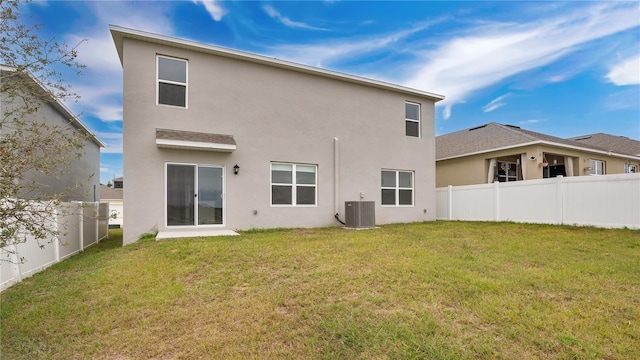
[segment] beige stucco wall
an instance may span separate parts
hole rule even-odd
[[[565,156],[573,157],[574,176],[590,176],[589,170],[585,170],[589,165],[589,159],[605,161],[606,174],[619,174],[624,173],[625,165],[627,161],[640,167],[640,162],[632,158],[624,158],[603,153],[586,151],[575,149],[544,144],[536,144],[523,147],[509,149],[444,160],[436,161],[436,187],[444,187],[450,185],[467,185],[487,183],[489,159],[526,154],[526,159],[533,157],[537,160],[526,160],[526,175],[527,180],[543,178],[543,168],[541,164],[545,154],[550,165],[554,156],[559,156],[563,159],[557,162],[562,164]]]
[[[123,47],[124,93],[124,172],[127,182],[124,192],[124,244],[131,243],[144,233],[155,227],[162,231],[176,230],[165,226],[165,162],[220,165],[226,168],[225,229],[328,226],[337,224],[334,218],[334,191],[339,191],[339,213],[344,218],[344,202],[355,200],[372,200],[376,202],[376,224],[435,220],[435,172],[434,103],[428,99],[288,70],[133,40],[125,38]],[[270,162],[286,162],[318,165],[317,207],[271,207],[270,202]],[[189,60],[188,109],[156,105],[156,81],[155,72],[156,54],[185,58]],[[225,153],[157,148],[155,142],[155,128],[161,128],[233,135],[238,149],[232,153]],[[414,207],[381,207],[380,202],[380,169],[415,170]],[[421,103],[422,138],[405,137],[404,101]],[[334,140],[339,138],[339,189],[334,189]],[[237,163],[240,167],[239,175],[234,175],[232,167]]]

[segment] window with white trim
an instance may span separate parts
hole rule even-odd
[[[186,60],[157,55],[157,104],[166,105],[187,108],[187,95],[188,63]]]
[[[634,164],[625,164],[625,173],[637,173],[638,171],[638,166]]]
[[[279,163],[271,163],[271,206],[315,206],[317,197],[317,165],[301,164]]]
[[[606,174],[605,167],[605,162],[601,160],[597,160],[591,159],[589,160],[590,168],[590,175],[602,175]]]
[[[381,204],[384,206],[413,206],[414,202],[414,172],[410,171],[386,170],[381,170]]]
[[[409,102],[405,102],[405,124],[406,136],[420,137],[420,104]]]

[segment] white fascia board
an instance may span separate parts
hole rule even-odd
[[[129,38],[193,50],[256,63],[283,68],[299,72],[313,74],[330,78],[391,90],[416,96],[425,97],[429,98],[435,102],[442,101],[445,97],[441,95],[386,82],[338,72],[310,66],[270,57],[250,53],[173,37],[122,27],[115,25],[109,25],[110,30],[122,64],[123,57],[122,50],[124,38]]]
[[[196,150],[214,151],[223,152],[232,152],[236,150],[236,145],[229,144],[211,143],[190,141],[161,139],[156,139],[156,144],[158,147],[179,149]]]
[[[564,148],[586,152],[595,153],[614,157],[618,157],[628,159],[640,160],[640,156],[636,156],[623,154],[615,153],[608,151],[594,149],[575,146],[540,140],[540,141],[529,142],[497,148],[483,150],[459,155],[436,159],[436,162],[441,161],[488,153],[505,150],[529,146],[532,145],[547,145],[551,146]]]

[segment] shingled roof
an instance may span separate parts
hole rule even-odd
[[[618,151],[601,147],[594,144],[556,137],[523,129],[519,127],[511,125],[505,125],[494,122],[472,128],[466,129],[436,137],[436,159],[439,160],[486,152],[538,143],[550,143],[556,145],[582,149],[600,152],[615,152],[619,154],[634,156],[639,156],[635,153]]]
[[[618,136],[602,133],[598,133],[594,134],[586,135],[575,137],[570,139],[581,144],[586,144],[599,147],[613,152],[640,156],[640,141],[635,140],[622,136]]]
[[[236,150],[236,143],[232,135],[186,131],[178,130],[162,129],[156,128],[156,144],[160,147],[175,148],[230,152]]]

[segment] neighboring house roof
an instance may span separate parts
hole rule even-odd
[[[570,138],[570,139],[579,143],[591,145],[614,152],[633,155],[636,156],[640,156],[640,141],[635,140],[622,136],[618,136],[602,133],[597,133],[595,134],[586,135]]]
[[[122,200],[123,198],[123,190],[121,189],[115,189],[111,187],[104,185],[100,184],[100,199],[103,200]]]
[[[295,63],[278,59],[202,43],[131,29],[113,25],[110,25],[110,30],[116,46],[118,54],[122,64],[123,58],[123,39],[126,38],[140,40],[158,44],[167,45],[229,58],[261,64],[290,70],[369,86],[428,98],[436,102],[444,99],[444,96],[424,91],[376,80],[319,68]]]
[[[123,177],[119,177],[112,180],[115,182],[118,181],[122,182],[123,181]]]
[[[52,106],[75,126],[89,136],[94,143],[103,148],[107,145],[99,139],[87,126],[62,103],[54,96],[51,95],[52,101],[47,102]],[[26,75],[38,86],[41,91],[51,94],[49,90],[31,74],[26,71],[22,71],[20,75]],[[16,72],[18,69],[8,66],[0,65],[0,71],[12,72]]]
[[[628,157],[638,157],[631,154],[614,151],[590,144],[583,143],[531,131],[512,125],[505,125],[494,122],[472,128],[466,129],[436,137],[436,160],[442,160],[519,147],[536,144],[543,144],[575,149],[592,152],[601,153],[613,156]]]

